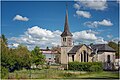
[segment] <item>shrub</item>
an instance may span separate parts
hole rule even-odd
[[[7,68],[6,68],[2,66],[1,67],[1,78],[4,79],[8,78],[8,73],[9,73]]]
[[[94,64],[96,68],[100,68],[100,70],[104,69],[102,67],[102,63],[100,62],[69,62],[68,65],[68,69],[71,70],[84,71],[92,71],[92,67],[91,66],[95,67],[94,66]],[[96,67],[96,65],[97,65],[97,66]]]
[[[76,77],[76,74],[68,73],[61,73],[60,76],[65,78],[72,77]]]
[[[91,73],[92,72],[95,72],[102,71],[102,68],[98,65],[92,65],[90,68]]]

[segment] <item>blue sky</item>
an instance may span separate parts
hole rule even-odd
[[[60,45],[60,35],[62,32],[64,28],[65,15],[66,5],[66,1],[12,1],[6,2],[5,1],[1,2],[2,6],[1,7],[2,15],[1,21],[2,19],[2,34],[4,34],[8,38],[8,42],[10,47],[15,47],[19,44],[23,44],[27,46],[30,50],[31,49],[36,45],[37,45],[43,48],[47,46],[52,47],[50,46]],[[87,2],[79,1],[71,1],[67,2],[68,6],[68,12],[69,24],[70,30],[73,35],[74,42],[77,44],[80,43],[84,43],[88,44],[92,42],[95,43],[107,43],[107,42],[112,40],[116,41],[118,39],[119,27],[119,3],[115,1],[106,1],[100,2],[99,0],[96,4],[94,1],[85,1]]]

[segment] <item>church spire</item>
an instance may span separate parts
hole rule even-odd
[[[68,8],[66,3],[66,11],[65,22],[64,27],[64,31],[61,35],[62,37],[65,36],[72,36],[72,34],[70,32],[68,22]]]

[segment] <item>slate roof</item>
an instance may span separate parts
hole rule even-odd
[[[69,54],[76,54],[76,53],[78,50],[79,49],[84,45],[76,45],[78,46],[74,46],[68,53]]]
[[[102,51],[107,52],[115,52],[115,50],[106,44],[93,44],[95,45],[91,45],[92,50],[93,48],[93,53],[97,48],[98,50],[98,52],[104,52]]]
[[[90,47],[84,44],[80,44],[82,45],[77,45],[72,48],[68,53],[69,54],[76,54],[77,51],[84,45],[88,48],[92,50]]]
[[[66,8],[66,14],[65,21],[64,30],[62,34],[61,33],[61,37],[68,36],[73,36],[70,31],[69,29],[68,20],[68,12]]]

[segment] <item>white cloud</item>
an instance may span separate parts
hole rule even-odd
[[[86,18],[90,18],[91,16],[91,14],[89,12],[85,11],[79,11],[77,10],[76,12],[77,16],[81,16]]]
[[[87,33],[98,34],[100,34],[100,30],[98,33],[98,31],[94,31],[90,29],[91,30],[86,30]]]
[[[114,36],[111,35],[107,35],[108,38],[112,38]]]
[[[78,2],[80,6],[81,5],[84,7],[91,8],[89,9],[101,10],[105,10],[107,7],[107,0],[74,0],[77,1],[77,4]]]
[[[17,43],[13,43],[14,48],[15,47],[18,47],[19,44]]]
[[[72,6],[76,9],[79,10],[80,9],[80,5],[76,3]]]
[[[109,20],[103,19],[105,20],[99,21],[92,21],[94,22],[89,21],[84,23],[84,25],[92,28],[95,28],[99,26],[112,26],[114,24]]]
[[[86,31],[80,31],[82,32],[77,32],[73,33],[73,38],[76,40],[83,39],[90,40],[94,40],[98,38],[94,35],[96,34],[90,33],[89,33]]]
[[[102,21],[97,23],[104,26],[112,26],[114,24],[110,22],[112,21],[110,21],[105,19]]]
[[[54,46],[61,45],[61,38],[60,36],[62,32],[58,30],[54,31],[52,31],[38,27],[39,26],[34,26],[30,28],[28,28],[26,32],[23,33],[25,34],[18,36],[20,37],[12,37],[8,39],[9,41],[9,42],[13,43],[13,47],[18,46],[18,44],[22,44],[26,45],[29,49],[30,50],[32,50],[36,45],[40,47],[41,48],[46,48],[47,46],[50,47]],[[96,36],[97,32],[90,30],[83,30],[85,31],[81,31],[72,33],[73,35],[73,39],[75,43],[79,43],[79,42],[83,41],[83,43],[87,43],[90,44],[91,42],[95,43],[99,42],[98,43],[100,42],[103,43],[105,42],[103,38],[100,38]]]
[[[98,37],[97,40],[96,39],[94,43],[97,44],[105,44],[109,43],[102,38],[104,37]]]
[[[20,15],[16,15],[13,19],[14,20],[24,21],[28,21],[29,19],[26,17],[24,17]]]
[[[52,31],[38,27],[39,26],[35,26],[31,28],[28,28],[26,32],[22,35],[21,35],[18,37],[13,37],[8,40],[13,41],[16,43],[23,44],[24,44],[28,46],[28,48],[33,49],[35,46],[36,45],[41,47],[44,48],[48,46],[50,47],[53,46],[60,45],[60,42],[61,38],[60,40],[61,31],[57,30],[56,31]]]
[[[17,46],[20,44],[16,43],[11,43],[13,44],[8,44],[8,47],[13,48],[19,47]]]

